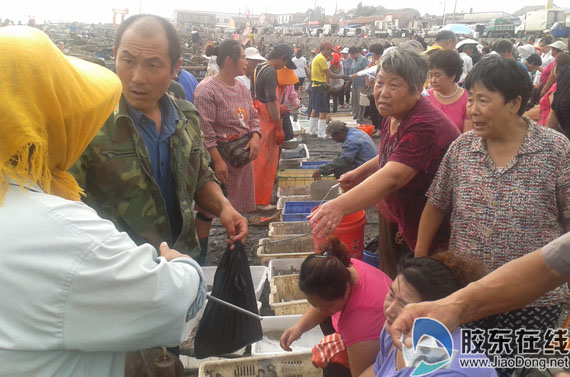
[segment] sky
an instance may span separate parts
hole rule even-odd
[[[63,21],[96,22],[111,23],[113,16],[113,8],[122,9],[128,8],[130,15],[141,12],[157,14],[168,18],[172,17],[174,9],[182,9],[236,13],[244,13],[246,8],[256,14],[264,12],[273,13],[283,13],[304,12],[310,7],[319,6],[324,7],[327,14],[333,14],[335,7],[346,10],[356,7],[360,0],[315,0],[311,1],[301,0],[274,1],[262,0],[216,0],[215,2],[183,0],[90,0],[86,1],[78,0],[0,0],[0,19],[8,18],[12,20],[27,22],[29,16],[33,16],[37,22],[41,23],[47,20],[54,22]],[[497,11],[503,11],[511,13],[527,5],[538,5],[545,4],[545,0],[505,0],[498,2],[494,0],[457,0],[456,6],[457,12],[469,12],[471,6],[474,12]],[[393,8],[396,3],[400,8],[409,7],[419,10],[421,14],[443,14],[444,1],[447,1],[446,8],[446,13],[452,13],[456,0],[416,0],[382,1],[362,0],[363,5],[382,5],[387,8]],[[570,7],[570,0],[555,0],[555,4],[560,7]]]

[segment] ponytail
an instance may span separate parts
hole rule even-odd
[[[323,255],[312,255],[306,258],[302,264],[299,279],[299,287],[302,292],[306,294],[315,295],[324,300],[329,301],[340,299],[345,295],[346,289],[346,285],[350,280],[350,274],[347,268],[351,266],[350,255],[349,251],[336,236],[329,236],[326,243],[322,248]]]

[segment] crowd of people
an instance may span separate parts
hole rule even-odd
[[[350,257],[349,251],[336,237],[329,237],[322,253],[309,256],[300,267],[299,286],[311,305],[302,318],[282,335],[281,346],[286,350],[305,332],[319,324],[327,338],[319,346],[336,350],[314,360],[330,376],[410,376],[413,370],[405,361],[406,336],[418,316],[434,316],[449,327],[458,355],[448,368],[430,375],[512,376],[513,368],[467,368],[459,358],[494,359],[487,346],[475,356],[462,348],[460,325],[474,329],[536,330],[542,335],[559,325],[568,297],[562,284],[570,279],[570,167],[570,69],[566,43],[545,37],[536,44],[498,40],[491,46],[472,40],[458,41],[454,33],[442,30],[430,47],[419,37],[396,46],[376,44],[368,48],[334,46],[326,41],[307,59],[300,48],[279,42],[264,56],[254,47],[245,48],[237,40],[225,40],[209,52],[208,76],[198,84],[181,66],[181,43],[176,29],[165,19],[148,14],[128,17],[117,29],[114,44],[116,72],[64,54],[43,32],[29,26],[0,27],[0,77],[2,129],[7,136],[0,139],[0,236],[3,246],[0,356],[1,374],[13,376],[123,376],[127,352],[165,345],[175,354],[186,322],[203,306],[207,286],[200,266],[205,263],[212,218],[218,217],[226,230],[228,248],[245,239],[249,229],[244,214],[270,205],[282,142],[291,137],[289,115],[300,108],[303,93],[309,93],[309,134],[343,144],[341,156],[313,173],[313,179],[334,173],[345,193],[321,205],[308,219],[316,237],[328,237],[346,214],[376,206],[379,214],[380,269]],[[364,132],[339,121],[326,123],[328,113],[351,100],[353,119],[375,118],[379,149]],[[569,375],[561,370],[552,370],[557,377]]]

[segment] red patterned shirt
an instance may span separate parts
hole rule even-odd
[[[415,249],[420,218],[426,202],[425,195],[449,146],[459,135],[458,129],[449,118],[432,104],[428,98],[422,96],[402,121],[394,135],[390,135],[390,123],[391,117],[384,118],[381,128],[379,150],[379,169],[390,161],[402,163],[418,171],[415,177],[405,186],[385,197],[381,203],[398,225],[400,233],[411,251]],[[441,249],[446,247],[449,236],[449,223],[445,222],[436,235],[431,249]]]
[[[541,126],[525,118],[528,124],[527,135],[516,155],[505,167],[497,168],[488,154],[485,141],[472,131],[461,136],[450,147],[428,192],[429,201],[443,212],[451,213],[451,229],[450,250],[482,260],[490,271],[494,270],[508,262],[540,248],[565,233],[563,221],[570,217],[570,142],[563,134]],[[543,296],[534,304],[547,305],[562,302],[562,291],[558,289]]]
[[[261,134],[258,114],[254,107],[250,92],[239,80],[235,80],[233,86],[228,86],[216,79],[215,76],[210,76],[201,81],[197,87],[194,96],[194,103],[200,114],[200,127],[204,134],[204,144],[208,149],[217,145],[217,141],[222,141],[233,140],[249,134],[253,132],[257,132]]]

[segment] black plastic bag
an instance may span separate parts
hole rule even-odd
[[[195,357],[199,359],[212,356],[226,354],[234,352],[245,346],[255,342],[261,340],[263,335],[260,320],[209,300],[198,328],[195,338]],[[243,244],[238,241],[232,251],[227,248],[218,265],[215,275],[211,296],[215,297],[238,306],[254,313],[258,313],[257,304],[250,270]]]
[[[294,133],[291,120],[289,114],[290,113],[285,113],[285,115],[282,119],[282,125],[285,137],[284,138],[285,142],[294,138]]]

